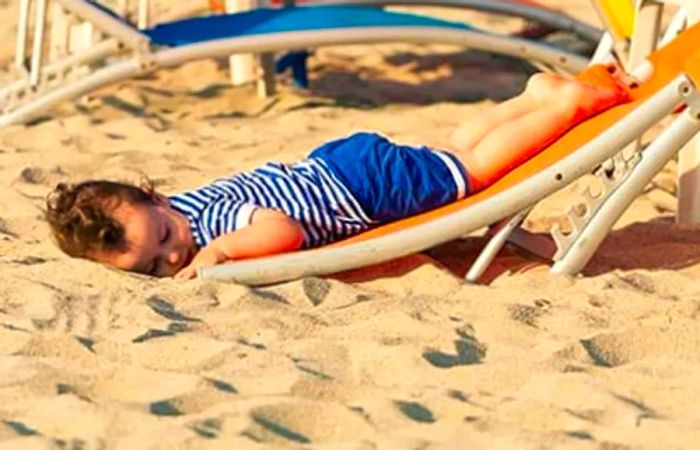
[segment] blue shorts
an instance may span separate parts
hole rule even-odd
[[[458,200],[466,196],[469,184],[466,171],[458,159],[450,153],[432,150],[425,147],[419,148],[395,144],[382,136],[372,133],[358,133],[345,138],[326,143],[310,153],[308,157],[321,159],[345,185],[355,197],[371,219],[383,223],[421,213]]]

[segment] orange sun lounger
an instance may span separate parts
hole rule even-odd
[[[478,260],[477,274],[483,270],[537,202],[608,161],[614,163],[614,170],[599,170],[595,173],[602,179],[603,191],[599,196],[585,193],[586,212],[569,211],[573,231],[566,235],[555,229],[551,233],[558,247],[552,271],[575,274],[583,268],[617,219],[651,179],[677,151],[700,130],[700,102],[697,87],[700,78],[700,23],[686,30],[652,55],[631,73],[640,83],[632,87],[633,102],[612,108],[580,124],[539,154],[512,171],[489,188],[465,199],[429,212],[383,226],[338,243],[322,248],[201,268],[198,275],[205,279],[228,279],[247,284],[266,284],[309,276],[329,274],[374,264],[417,252],[460,237],[471,231],[500,222],[500,226]],[[645,131],[680,107],[685,106],[683,112],[641,153],[632,160],[625,160],[615,156]],[[578,76],[589,77],[592,67]]]

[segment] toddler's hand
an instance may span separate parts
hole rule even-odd
[[[226,255],[215,247],[206,247],[197,253],[188,266],[181,269],[174,277],[180,279],[191,279],[196,277],[198,268],[217,264],[226,260]]]

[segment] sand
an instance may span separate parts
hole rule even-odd
[[[306,94],[284,86],[276,99],[257,100],[252,87],[230,87],[224,61],[207,61],[112,86],[75,105],[64,105],[53,117],[32,126],[0,129],[0,450],[69,449],[246,449],[291,448],[346,449],[691,449],[700,446],[700,284],[700,238],[696,227],[675,225],[676,165],[671,162],[624,215],[580,278],[550,276],[546,266],[505,250],[479,286],[465,285],[459,280],[484,240],[474,235],[427,252],[337,277],[305,279],[255,290],[230,283],[156,280],[65,257],[54,247],[42,218],[43,199],[56,182],[94,176],[134,180],[146,173],[165,194],[191,188],[211,179],[270,160],[293,161],[326,140],[360,130],[377,130],[401,142],[440,145],[457,123],[520,91],[532,68],[515,60],[442,46],[386,45],[319,49],[311,62],[312,90]],[[534,211],[526,226],[536,232],[563,220],[564,207],[579,202],[584,179],[547,200]],[[3,2],[0,10],[8,19],[0,25],[2,61],[11,58],[16,2]],[[587,0],[548,1],[582,20],[596,21]],[[459,17],[501,30],[517,30],[523,23],[462,12]],[[161,6],[162,17],[178,12]]]

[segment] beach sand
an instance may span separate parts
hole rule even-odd
[[[306,448],[331,449],[591,449],[604,450],[696,448],[700,445],[700,283],[700,235],[697,227],[675,225],[676,165],[671,162],[626,212],[580,278],[552,276],[545,265],[528,260],[511,249],[503,251],[481,285],[464,285],[460,278],[485,240],[473,235],[421,254],[335,277],[306,279],[253,290],[230,283],[160,280],[120,272],[60,254],[42,220],[43,198],[57,182],[96,177],[136,180],[148,174],[163,193],[177,192],[269,160],[294,161],[325,141],[360,130],[375,130],[403,143],[441,145],[457,123],[520,91],[532,67],[516,60],[444,46],[394,45],[323,48],[311,60],[312,91],[304,94],[284,85],[276,98],[259,100],[252,86],[230,87],[225,61],[204,61],[111,86],[74,105],[64,105],[50,118],[30,126],[0,129],[0,450],[69,449],[233,449]],[[540,204],[527,221],[527,228],[539,232],[563,220],[565,207],[579,202],[585,179]],[[2,62],[11,59],[17,2],[2,2],[0,12],[9,19],[0,24]],[[504,32],[520,29],[521,21],[463,12],[449,14]],[[597,21],[588,0],[547,1],[590,23]],[[172,8],[160,7],[161,16],[176,15]]]

